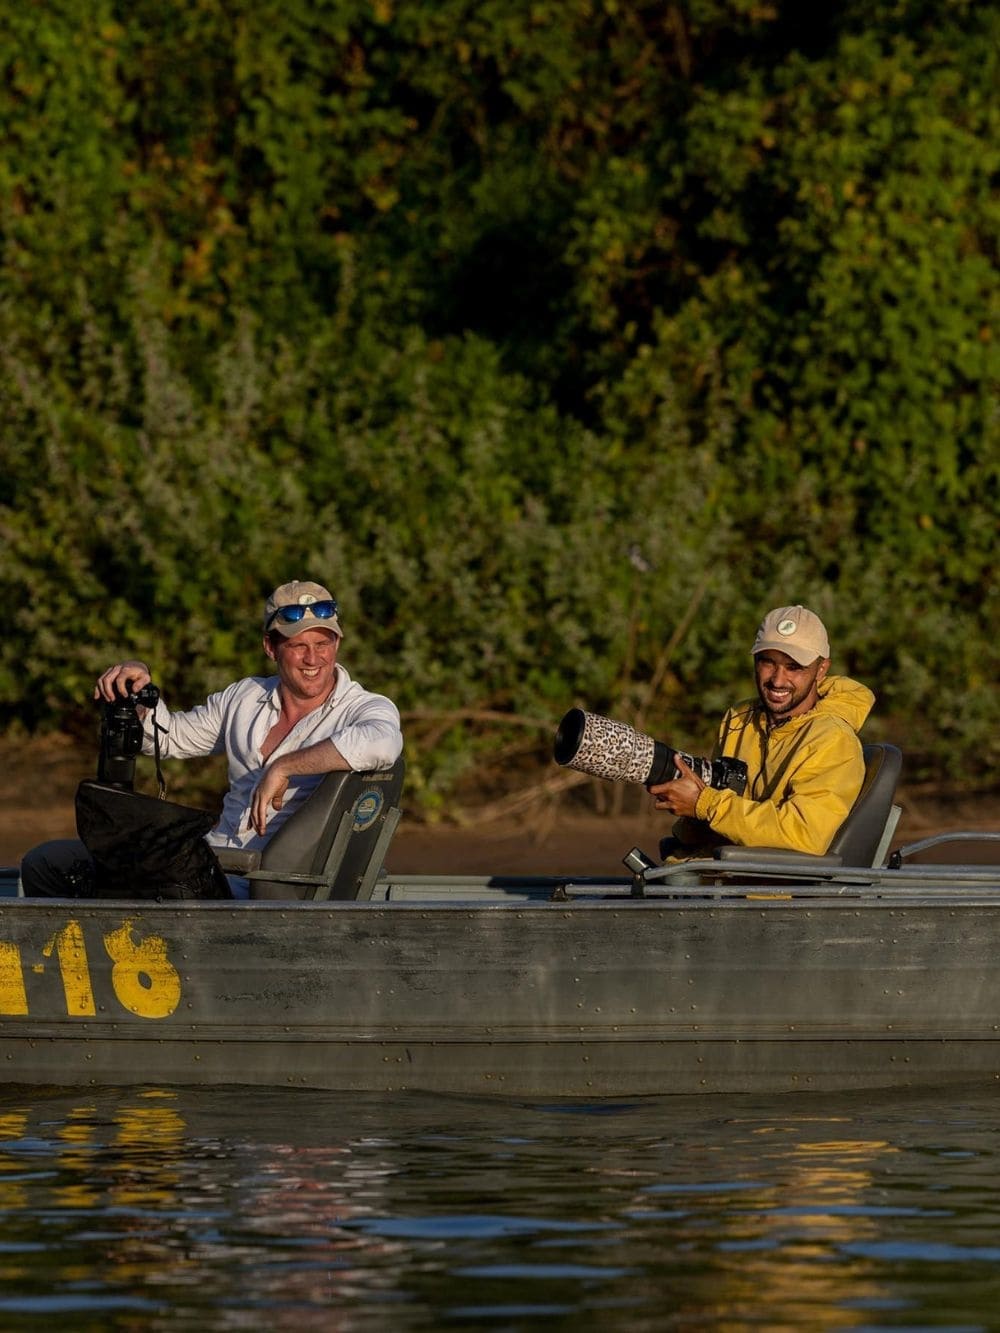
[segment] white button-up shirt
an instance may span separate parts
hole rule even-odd
[[[345,668],[337,663],[334,690],[324,704],[305,715],[264,761],[260,752],[266,738],[281,716],[279,677],[249,677],[236,682],[189,711],[170,712],[161,698],[154,713],[160,729],[160,754],[165,758],[186,758],[227,753],[229,786],[219,821],[206,839],[212,846],[261,848],[326,774],[291,775],[281,810],[270,812],[265,835],[257,835],[248,821],[252,794],[270,760],[325,740],[332,741],[351,768],[357,771],[390,767],[402,751],[399,712],[387,697],[370,692],[352,680]],[[153,712],[145,717],[143,753],[153,755]]]

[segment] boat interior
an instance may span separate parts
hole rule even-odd
[[[623,856],[623,876],[393,875],[386,865],[392,837],[400,818],[398,803],[403,781],[403,760],[384,774],[329,774],[298,813],[288,820],[262,853],[221,853],[223,869],[249,878],[252,898],[384,902],[459,902],[496,903],[616,899],[756,897],[803,898],[898,894],[908,897],[967,890],[1000,894],[1000,833],[942,833],[890,851],[902,811],[894,801],[902,767],[902,752],[890,743],[864,746],[865,779],[851,812],[823,856],[770,848],[721,847],[704,860],[656,860],[634,847]],[[360,827],[355,812],[377,780],[384,802],[377,815]]]
[[[901,750],[887,743],[864,746],[865,776],[857,801],[823,856],[776,848],[719,847],[710,859],[670,859],[671,839],[664,839],[659,860],[634,847],[624,855],[622,876],[496,875],[393,875],[386,863],[401,815],[400,800],[405,772],[402,757],[392,768],[375,772],[329,773],[262,851],[216,849],[223,871],[247,878],[253,901],[366,902],[440,902],[488,904],[653,899],[825,899],[849,897],[973,897],[1000,901],[1000,832],[943,832],[903,846],[892,846],[902,809],[894,802],[902,764]],[[17,893],[17,868],[0,868],[0,894]]]

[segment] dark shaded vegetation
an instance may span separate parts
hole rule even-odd
[[[346,610],[345,662],[364,682],[393,694],[407,713],[412,798],[429,810],[491,762],[520,780],[567,706],[580,701],[700,749],[725,703],[751,687],[747,651],[758,615],[780,601],[806,601],[829,620],[838,668],[871,682],[881,701],[865,733],[902,744],[911,775],[985,786],[998,780],[998,307],[1000,10],[968,1],[865,0],[823,9],[737,0],[487,3],[459,0],[94,3],[84,24],[71,3],[8,10],[0,35],[0,441],[0,586],[9,614],[0,663],[0,711],[9,729],[90,728],[87,702],[96,670],[123,652],[146,657],[178,706],[261,664],[256,641],[257,607],[272,584],[302,574],[332,583]]]

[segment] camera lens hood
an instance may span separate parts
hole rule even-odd
[[[654,764],[655,740],[625,723],[575,708],[564,715],[557,730],[554,747],[554,760],[561,765],[607,780],[646,784]]]

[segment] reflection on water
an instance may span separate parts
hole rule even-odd
[[[68,1092],[7,1088],[0,1097],[0,1328],[153,1329],[325,1329],[612,1326],[639,1329],[995,1328],[1000,1304],[1000,1242],[995,1098],[980,1092],[946,1097],[656,1099],[597,1105],[528,1105],[430,1097],[367,1097],[251,1089]]]

